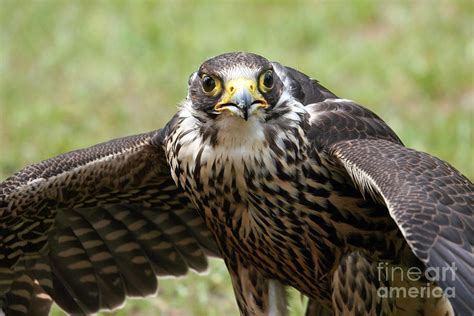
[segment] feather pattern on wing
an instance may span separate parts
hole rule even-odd
[[[390,214],[397,223],[415,255],[429,267],[434,268],[441,272],[445,270],[437,282],[444,290],[455,289],[455,295],[452,299],[455,310],[462,315],[474,310],[471,296],[473,289],[472,276],[474,257],[474,224],[472,208],[474,204],[474,185],[450,165],[430,155],[410,149],[385,140],[371,140],[364,139],[339,142],[331,147],[332,155],[339,160],[362,191],[374,192],[371,195],[380,195],[389,210]]]
[[[165,158],[161,142],[163,138],[160,130],[148,133],[114,140],[85,149],[70,152],[25,168],[0,184],[1,247],[3,251],[0,255],[0,303],[7,307],[6,313],[26,314],[32,312],[29,303],[39,285],[43,296],[50,296],[68,313],[92,313],[102,309],[112,309],[122,304],[126,296],[146,296],[156,293],[158,284],[155,275],[184,275],[190,268],[201,272],[207,268],[206,255],[218,255],[213,240],[203,221],[182,191],[173,182]]]
[[[473,264],[474,224],[472,207],[474,203],[474,186],[469,180],[447,163],[433,156],[404,147],[394,132],[377,116],[368,110],[348,100],[336,99],[328,99],[323,102],[306,106],[311,115],[312,126],[310,137],[316,147],[331,161],[345,169],[355,185],[363,194],[385,205],[414,253],[426,266],[438,269],[446,269],[455,266],[454,270],[436,282],[444,289],[454,286],[457,295],[452,299],[455,310],[461,314],[474,310],[474,306],[470,297],[473,290],[472,278]]]

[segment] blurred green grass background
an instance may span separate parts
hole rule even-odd
[[[26,165],[74,149],[87,146],[116,137],[160,128],[176,112],[178,102],[185,97],[188,77],[206,58],[228,51],[250,51],[299,69],[317,79],[341,97],[353,99],[378,113],[400,136],[407,146],[428,152],[448,161],[472,179],[474,175],[473,161],[474,65],[474,2],[441,0],[411,1],[184,1],[94,1],[0,0],[0,179]],[[236,315],[237,311],[225,269],[219,261],[212,261],[209,276],[192,275],[181,280],[163,280],[159,298],[128,301],[125,309],[113,313],[119,315]],[[302,303],[299,294],[292,292],[292,315],[302,315]]]

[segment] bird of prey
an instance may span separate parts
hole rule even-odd
[[[69,314],[87,314],[120,306],[128,296],[147,296],[157,292],[157,276],[179,276],[191,269],[198,271],[206,269],[208,255],[223,258],[230,275],[237,303],[242,315],[287,315],[285,286],[291,286],[310,298],[308,314],[333,315],[470,315],[473,310],[473,183],[449,164],[428,154],[404,147],[397,135],[376,114],[352,101],[339,98],[315,80],[296,70],[251,53],[227,53],[207,60],[190,76],[188,94],[176,115],[160,130],[118,139],[64,154],[27,167],[0,183],[0,307],[6,315],[47,315],[51,299]]]

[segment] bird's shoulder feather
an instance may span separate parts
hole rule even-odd
[[[455,311],[462,314],[474,309],[470,295],[473,287],[469,285],[474,261],[473,252],[474,221],[472,214],[472,206],[474,202],[474,185],[451,165],[431,155],[404,147],[397,135],[377,115],[350,100],[329,99],[306,107],[311,116],[311,127],[308,136],[316,151],[334,163],[335,167],[342,168],[352,180],[355,187],[368,197],[378,201],[387,207],[388,213],[396,223],[414,254],[429,268],[439,269],[455,266],[455,271],[436,282],[444,289],[455,287],[456,295],[452,300]]]

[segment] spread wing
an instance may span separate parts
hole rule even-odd
[[[185,274],[189,268],[200,272],[207,268],[207,255],[217,255],[217,250],[209,231],[182,191],[173,183],[162,146],[163,130],[114,140],[88,148],[64,154],[25,168],[0,184],[0,308],[8,315],[22,315],[36,313],[40,307],[48,311],[48,295],[70,314],[91,314],[101,309],[112,309],[122,304],[127,296],[146,296],[156,293],[158,284],[155,276],[168,275],[177,276]]]
[[[455,288],[455,297],[450,299],[456,312],[461,315],[470,314],[474,308],[472,297],[473,285],[472,278],[474,258],[473,252],[474,236],[473,206],[474,202],[474,186],[469,180],[447,163],[428,154],[404,147],[395,134],[383,121],[370,111],[347,100],[329,99],[324,102],[308,106],[313,126],[311,136],[317,148],[345,169],[355,184],[362,192],[386,205],[391,216],[395,221],[413,252],[426,266],[448,272],[436,282],[444,289]]]

